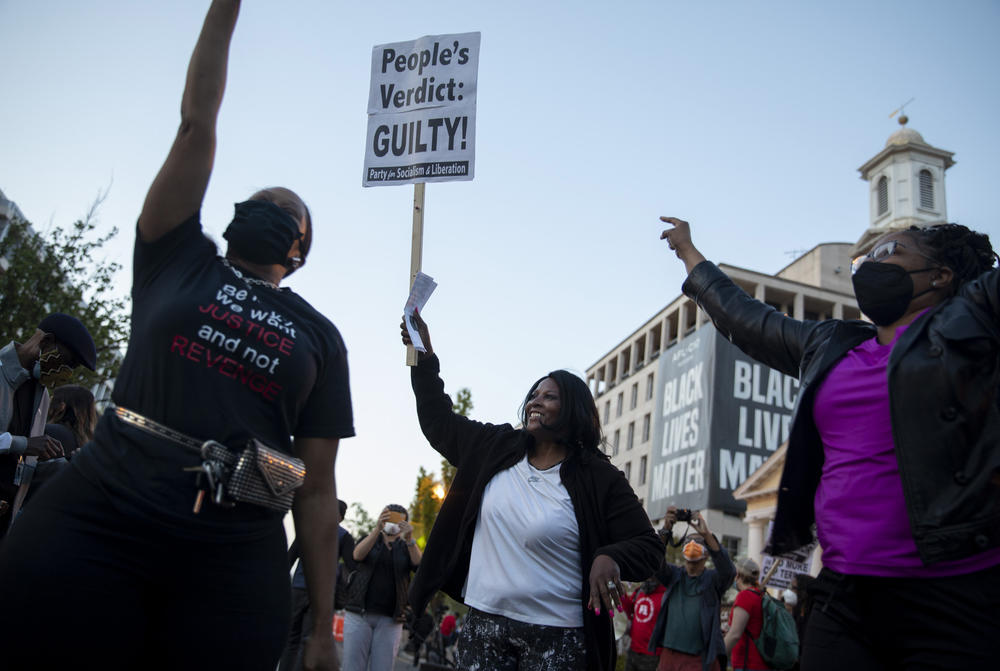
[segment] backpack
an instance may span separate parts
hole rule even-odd
[[[752,590],[761,597],[761,605],[763,620],[759,636],[755,639],[751,638],[762,659],[769,667],[778,671],[783,671],[794,666],[799,657],[799,642],[796,624],[792,615],[785,609],[784,605],[766,593]]]

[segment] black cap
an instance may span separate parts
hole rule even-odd
[[[96,346],[89,332],[80,320],[72,316],[61,313],[53,313],[44,318],[38,325],[38,329],[46,333],[52,334],[56,339],[70,350],[82,364],[91,371],[95,371],[96,361]]]

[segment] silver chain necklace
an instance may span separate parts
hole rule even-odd
[[[284,289],[269,281],[246,276],[237,268],[232,265],[225,257],[221,257],[223,265],[233,272],[234,275],[249,285],[257,285],[280,291]]]

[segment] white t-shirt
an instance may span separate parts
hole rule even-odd
[[[495,475],[486,487],[477,520],[464,596],[466,604],[479,610],[530,624],[564,627],[583,627],[582,584],[579,530],[572,502],[560,478],[558,465],[543,471],[532,467],[526,457],[514,466]]]

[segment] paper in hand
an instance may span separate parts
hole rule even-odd
[[[418,272],[411,288],[410,294],[404,307],[404,315],[407,331],[414,348],[420,352],[427,352],[423,344],[413,320],[414,311],[422,311],[427,301],[435,289],[437,285],[431,277],[421,272]]]

